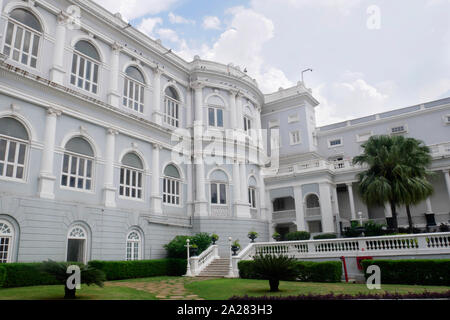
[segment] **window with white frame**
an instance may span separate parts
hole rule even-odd
[[[300,131],[297,130],[297,131],[290,132],[290,144],[292,145],[296,145],[301,143]]]
[[[220,205],[226,205],[227,203],[227,184],[223,183],[213,182],[211,184],[211,204]]]
[[[123,197],[134,199],[143,199],[143,170],[144,168],[141,159],[134,153],[127,153],[122,160],[122,166],[120,172],[119,195]]]
[[[74,262],[85,263],[86,261],[87,235],[86,230],[81,226],[78,225],[71,228],[68,235],[67,244],[67,258],[66,258],[68,262]]]
[[[19,8],[12,11],[9,16],[5,38],[3,53],[14,60],[32,68],[36,68],[39,54],[39,46],[42,35],[42,28],[38,19],[30,12],[24,9]]]
[[[209,126],[217,127],[222,128],[224,127],[223,110],[222,108],[216,107],[211,107],[211,105],[208,109],[208,120]]]
[[[165,89],[164,112],[163,118],[165,123],[171,126],[176,127],[180,127],[180,98],[177,92],[174,87],[170,86]]]
[[[143,75],[141,71],[137,68],[133,66],[129,66],[125,72],[124,86],[123,99],[123,105],[133,110],[138,112],[143,113],[144,105],[144,98],[145,80]]]
[[[0,177],[3,178],[17,180],[24,180],[29,141],[29,137],[26,129],[20,122],[10,117],[0,118]]]
[[[254,176],[251,176],[248,181],[248,198],[251,210],[252,209],[257,209],[257,182]]]
[[[396,126],[390,128],[390,133],[393,134],[397,134],[406,133],[407,131],[407,126],[405,125],[400,125]]]
[[[126,260],[128,261],[137,260],[141,260],[141,242],[142,244],[140,233],[136,231],[131,231],[127,236],[126,256]]]
[[[251,130],[252,128],[252,121],[249,116],[244,116],[244,130],[247,132]]]
[[[180,174],[178,170],[174,165],[171,164],[166,167],[164,171],[163,188],[163,203],[171,205],[181,206],[181,178]]]
[[[63,163],[61,181],[61,186],[74,189],[75,190],[83,190],[87,191],[92,190],[94,154],[92,147],[83,137],[75,137],[66,143],[63,159]]]
[[[100,55],[94,46],[87,41],[81,40],[76,43],[73,54],[72,63],[70,82],[71,84],[89,92],[96,94],[98,93],[98,85],[100,62]]]
[[[444,118],[444,123],[446,124],[450,124],[450,115],[445,115]]]
[[[330,148],[342,146],[343,144],[342,138],[332,138],[334,139],[329,139],[328,141],[328,145]]]
[[[2,263],[6,263],[11,262],[12,257],[13,233],[13,228],[8,222],[1,220],[0,221],[0,264]]]

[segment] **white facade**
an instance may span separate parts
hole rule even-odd
[[[0,262],[77,259],[81,261],[98,260],[146,259],[164,256],[164,245],[176,235],[206,232],[219,234],[221,255],[226,248],[226,239],[231,236],[245,246],[248,231],[258,231],[261,240],[268,241],[274,228],[293,228],[315,232],[338,232],[338,222],[353,219],[361,210],[364,218],[384,219],[383,208],[366,208],[356,193],[355,174],[360,169],[349,166],[349,160],[359,152],[359,144],[370,135],[394,132],[420,138],[433,148],[435,159],[432,169],[438,172],[435,183],[436,192],[429,202],[414,209],[419,224],[425,219],[423,213],[435,213],[438,221],[447,221],[450,207],[450,123],[450,99],[320,128],[316,128],[314,108],[319,104],[303,84],[268,95],[263,95],[254,80],[238,68],[196,58],[191,62],[186,62],[91,1],[81,0],[5,1],[1,9],[0,117]],[[277,154],[275,132],[279,132],[279,171],[267,175],[268,155]],[[73,15],[73,4],[80,8],[80,19]],[[278,129],[271,134],[265,135],[259,129]]]

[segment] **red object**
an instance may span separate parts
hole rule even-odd
[[[345,257],[343,255],[340,259],[342,260],[344,268],[344,271],[346,283],[348,283],[348,275],[347,270]]]
[[[365,256],[363,257],[358,257],[356,258],[357,264],[359,270],[363,270],[363,266],[361,265],[361,261],[364,260],[373,260],[373,257]]]

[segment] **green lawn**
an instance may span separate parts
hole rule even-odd
[[[216,279],[212,280],[199,282],[194,282],[186,285],[186,288],[192,291],[200,297],[210,300],[221,300],[228,299],[233,296],[292,296],[312,294],[328,294],[332,292],[336,294],[352,294],[365,293],[380,294],[386,291],[393,293],[406,293],[411,292],[418,293],[426,291],[433,292],[444,292],[450,290],[450,287],[438,286],[422,286],[400,285],[382,285],[380,290],[368,290],[365,284],[335,283],[317,283],[295,282],[290,282],[280,281],[280,292],[276,293],[269,292],[269,286],[268,281],[260,280],[234,279]]]
[[[280,282],[280,293],[269,293],[268,281],[260,280],[234,279],[218,279],[198,281],[192,278],[170,277],[156,277],[142,279],[133,279],[109,282],[104,288],[82,285],[82,289],[77,291],[77,299],[106,300],[156,300],[156,294],[130,287],[123,287],[113,286],[113,284],[119,284],[132,286],[142,284],[154,284],[160,286],[170,285],[181,281],[187,292],[208,300],[225,300],[235,295],[240,296],[262,296],[267,295],[284,296],[308,294],[326,294],[332,292],[336,294],[343,293],[349,294],[366,293],[381,293],[385,291],[402,293],[427,291],[432,292],[442,292],[450,290],[450,287],[436,286],[382,285],[382,290],[368,290],[364,284],[329,283]],[[48,300],[61,299],[64,295],[64,287],[60,286],[43,286],[0,289],[0,300]]]

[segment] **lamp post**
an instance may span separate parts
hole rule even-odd
[[[358,214],[360,222],[361,228],[363,225],[363,218],[362,217],[363,213],[362,212],[358,212]]]
[[[187,251],[187,270],[185,276],[188,277],[192,277],[191,269],[190,264],[190,239],[188,239],[186,240],[187,244],[186,243]]]
[[[230,237],[228,238],[229,242],[229,260],[230,258],[229,267],[229,272],[227,277],[232,278],[234,277],[233,271],[232,258],[232,249],[231,251],[232,243],[232,237]]]

